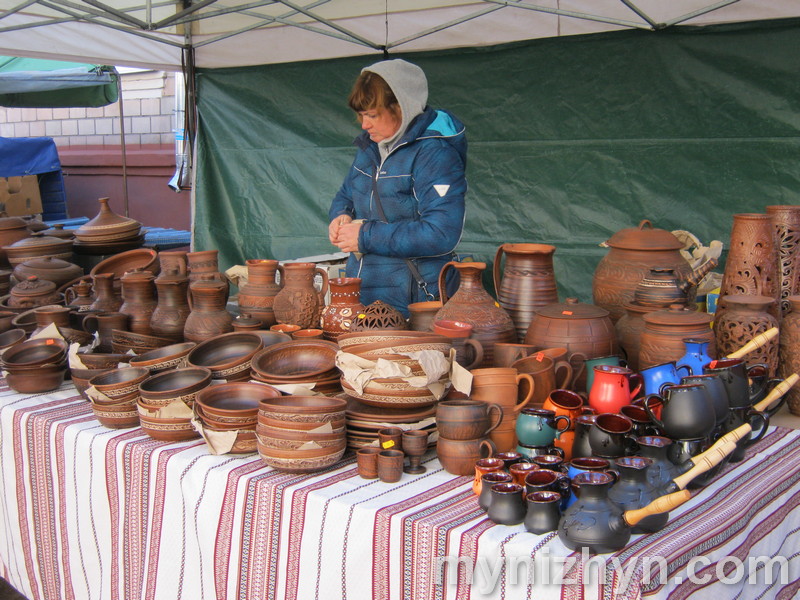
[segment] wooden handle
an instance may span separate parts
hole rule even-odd
[[[728,441],[737,442],[752,432],[752,428],[749,423],[745,423],[734,429],[722,436],[717,440],[716,444],[727,443]]]
[[[645,518],[652,515],[671,511],[690,499],[692,494],[687,490],[683,490],[662,496],[657,498],[647,505],[639,509],[633,509],[625,511],[623,515],[623,519],[628,525],[632,527]]]
[[[681,475],[673,479],[674,483],[679,490],[683,490],[694,478],[710,470],[724,460],[726,456],[733,452],[736,447],[736,442],[729,440],[720,445],[717,442],[704,452],[692,458],[693,467]]]
[[[778,335],[779,331],[778,327],[773,327],[756,336],[746,344],[739,349],[730,354],[727,355],[727,358],[739,358],[763,346]]]
[[[797,382],[800,378],[799,374],[793,373],[773,388],[765,398],[753,406],[754,410],[759,411],[767,410],[768,406],[785,395]]]

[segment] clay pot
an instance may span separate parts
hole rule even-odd
[[[40,279],[54,282],[59,287],[83,275],[83,271],[79,266],[64,260],[50,257],[27,260],[20,264],[16,265],[13,271],[14,277],[19,281],[25,280],[31,275],[36,275]]]
[[[284,286],[275,296],[273,307],[276,319],[279,323],[296,324],[302,329],[312,328],[319,325],[320,315],[324,302],[324,297],[328,287],[328,280],[327,271],[315,265],[315,263],[301,262],[284,264]],[[322,277],[322,289],[318,292],[314,286],[314,279],[317,274]]]
[[[800,296],[794,295],[787,298],[791,309],[786,315],[781,324],[779,357],[780,355],[780,377],[785,378],[794,373],[800,373]],[[790,411],[794,414],[800,415],[800,388],[793,386],[787,393],[787,403]]]
[[[432,331],[433,323],[437,314],[443,305],[441,301],[424,301],[410,304],[408,306],[410,316],[409,321],[409,329],[416,331]]]
[[[716,350],[719,356],[727,356],[742,347],[756,336],[778,325],[778,321],[772,314],[776,300],[767,296],[735,295],[719,297],[720,304],[725,310],[720,312],[719,316],[715,316],[714,327]],[[745,358],[748,365],[759,364],[767,364],[769,377],[775,377],[778,367],[779,340],[774,338],[755,350],[748,353]]]
[[[43,234],[49,236],[67,240],[74,240],[74,231],[72,230],[65,229],[65,224],[61,223],[57,224],[53,224],[52,228],[46,228],[42,230]],[[29,227],[30,230],[30,224]]]
[[[444,469],[449,473],[454,475],[467,476],[473,475],[475,462],[479,459],[491,456],[495,453],[496,449],[492,443],[484,438],[479,438],[468,440],[451,440],[439,436],[436,448],[439,461]]]
[[[25,238],[30,237],[31,233],[25,221],[18,217],[9,217],[5,216],[0,218],[0,265],[8,267],[9,264],[5,250],[3,248]]]
[[[40,233],[35,233],[29,237],[18,241],[10,245],[3,248],[10,264],[14,266],[21,264],[32,259],[49,257],[69,261],[72,257],[72,241],[44,235]]]
[[[188,279],[182,276],[176,276],[164,275],[162,270],[162,275],[155,280],[158,300],[157,305],[151,316],[150,323],[152,333],[157,336],[171,339],[177,342],[182,342],[184,338],[184,331],[185,323],[191,311],[187,300]]]
[[[226,309],[228,289],[228,283],[208,278],[191,282],[189,288],[189,300],[191,311],[185,322],[184,331],[184,338],[188,341],[200,342],[233,330],[232,325],[233,317]]]
[[[9,269],[0,269],[0,296],[4,296],[8,294],[10,290],[11,284],[10,282],[12,273]]]
[[[188,267],[188,276],[191,282],[204,279],[207,274],[213,279],[223,280],[219,272],[218,259],[218,250],[206,250],[202,251],[188,252],[186,256]]]
[[[147,271],[136,271],[127,272],[121,279],[123,303],[118,311],[129,316],[128,328],[130,332],[146,335],[152,335],[153,331],[150,323],[152,315],[157,305],[155,294],[154,278],[153,274]]]
[[[248,274],[247,283],[239,289],[238,302],[241,311],[247,313],[252,317],[261,321],[264,327],[269,327],[276,323],[273,307],[275,297],[283,285],[276,282],[276,273],[281,272],[281,283],[283,279],[283,268],[276,260],[256,259],[248,259],[246,263]]]
[[[656,311],[644,315],[645,326],[640,338],[639,370],[666,362],[676,362],[682,358],[685,353],[685,345],[683,340],[688,338],[709,342],[708,354],[715,355],[714,334],[710,326],[713,316],[707,313],[690,310],[682,305],[673,305],[669,309]]]
[[[662,309],[660,306],[641,306],[635,303],[624,303],[625,314],[621,316],[615,325],[619,341],[620,348],[626,360],[629,367],[634,370],[639,370],[639,355],[641,342],[640,339],[645,326],[644,315]]]
[[[95,296],[93,303],[89,307],[89,311],[104,312],[117,312],[122,305],[123,301],[121,296],[115,288],[114,274],[97,274],[92,276],[93,282],[93,289]]]
[[[769,216],[773,231],[774,245],[778,252],[778,264],[781,317],[792,311],[790,296],[800,294],[800,238],[797,233],[800,229],[800,205],[773,205],[766,207],[765,211]]]
[[[529,243],[512,243],[500,245],[496,253],[493,266],[493,278],[498,302],[507,312],[515,324],[518,340],[524,339],[528,327],[538,308],[558,302],[557,286],[553,266],[553,255],[556,249],[553,245]],[[500,276],[500,266],[504,253],[507,259],[501,280]]]
[[[484,288],[481,281],[482,273],[486,268],[486,264],[481,262],[449,262],[441,269],[439,277],[439,285],[443,306],[436,314],[435,320],[447,320],[464,322],[472,325],[473,329],[472,337],[480,342],[483,348],[484,357],[481,367],[491,367],[494,363],[494,344],[498,342],[517,342],[517,332],[513,321],[504,309],[496,305],[494,300]],[[460,276],[459,289],[448,300],[445,289],[445,277],[449,268],[455,268]]]
[[[52,323],[61,328],[61,327],[68,328],[70,324],[70,308],[58,305],[47,305],[33,309],[37,327],[33,332],[34,334],[42,330]]]
[[[331,298],[329,304],[322,309],[320,320],[325,339],[335,341],[341,334],[349,332],[356,316],[366,308],[360,301],[361,278],[331,278],[329,284]]]
[[[98,198],[99,206],[99,213],[86,223],[82,225],[74,232],[75,238],[82,241],[98,242],[102,241],[106,242],[135,237],[140,232],[141,224],[134,219],[116,214],[109,206],[109,197]]]
[[[56,290],[56,286],[53,282],[41,280],[36,276],[32,275],[12,288],[7,303],[10,308],[33,308],[50,304],[63,304],[63,298]]]

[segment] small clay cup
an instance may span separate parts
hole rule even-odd
[[[382,450],[398,450],[402,451],[403,448],[402,443],[403,429],[396,427],[387,427],[379,430],[378,433],[379,445]]]
[[[378,476],[378,469],[377,465],[378,455],[381,451],[380,448],[373,446],[366,446],[358,449],[356,453],[357,463],[357,471],[360,477],[367,479],[376,479]]]
[[[377,473],[380,480],[385,483],[395,483],[399,481],[403,472],[404,455],[402,451],[398,450],[381,450],[377,457]]]

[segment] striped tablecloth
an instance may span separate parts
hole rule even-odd
[[[222,600],[344,598],[348,600],[505,598],[512,599],[633,598],[794,598],[800,581],[800,432],[776,427],[750,449],[747,461],[728,467],[712,486],[697,491],[691,501],[673,513],[665,530],[655,535],[634,537],[624,551],[584,564],[553,535],[535,536],[518,527],[494,526],[479,509],[468,479],[444,473],[433,453],[426,458],[427,473],[389,484],[359,478],[352,457],[326,472],[306,476],[280,473],[263,465],[257,456],[212,456],[200,442],[166,443],[153,441],[139,429],[113,431],[100,425],[69,383],[47,395],[24,396],[11,392],[0,379],[0,474],[2,478],[0,541],[0,574],[31,599]],[[784,571],[755,557],[785,557]],[[696,576],[689,579],[687,568],[693,565]]]

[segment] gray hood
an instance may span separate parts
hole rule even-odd
[[[417,116],[423,112],[427,104],[428,94],[427,80],[424,72],[420,67],[401,59],[394,59],[379,62],[364,68],[362,72],[367,71],[377,74],[387,83],[394,93],[400,105],[402,116],[402,120],[399,130],[393,137],[383,141],[378,144],[382,159],[386,156],[396,142],[401,139],[411,121]]]

